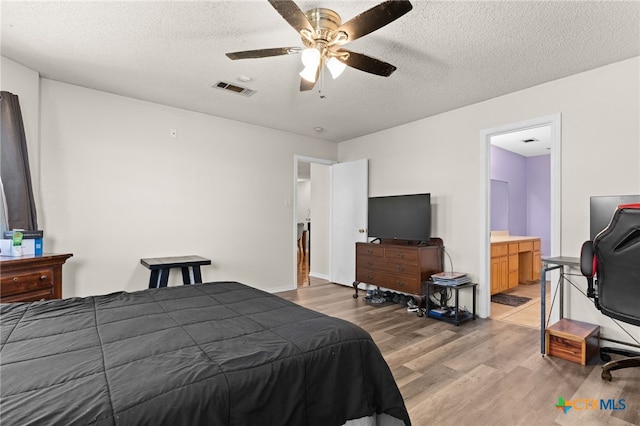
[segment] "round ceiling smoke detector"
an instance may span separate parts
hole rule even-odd
[[[324,129],[325,128],[321,127],[317,126],[319,127],[314,127],[314,130],[319,133],[324,131]]]

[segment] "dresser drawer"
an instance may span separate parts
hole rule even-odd
[[[356,260],[358,267],[361,267],[373,269],[380,269],[379,265],[384,262],[380,259],[377,259],[371,256],[363,255],[358,255],[356,259]]]
[[[1,286],[2,292],[1,296],[3,300],[8,297],[13,295],[35,291],[49,288],[50,290],[53,286],[53,273],[52,269],[42,269],[21,273],[3,275],[1,279]]]
[[[410,263],[406,262],[400,262],[387,261],[378,263],[376,270],[378,269],[398,275],[408,276],[413,277],[420,276],[420,270],[417,264]]]
[[[385,250],[383,246],[371,244],[356,244],[356,254],[358,257],[363,256],[384,257]]]
[[[417,294],[421,293],[420,279],[411,277],[399,275],[377,270],[373,270],[365,268],[357,268],[356,273],[356,281],[364,283],[379,286],[392,290],[408,293],[412,293]]]
[[[418,250],[407,249],[399,247],[390,247],[385,249],[385,259],[392,261],[399,261],[417,264],[418,260]]]
[[[2,303],[27,302],[32,302],[45,300],[49,300],[53,299],[53,286],[24,293],[15,294],[10,296],[5,297],[3,293]]]

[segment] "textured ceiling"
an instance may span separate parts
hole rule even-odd
[[[414,8],[408,14],[377,31],[344,46],[349,49],[387,61],[399,69],[387,79],[349,68],[335,81],[327,74],[322,92],[299,92],[299,73],[302,68],[299,55],[232,61],[225,56],[226,52],[274,47],[301,46],[300,37],[266,1],[151,2],[2,1],[2,50],[2,55],[40,72],[43,77],[144,100],[338,142],[392,127],[625,59],[640,55],[640,3],[636,1],[544,1],[534,2],[512,1],[413,1]],[[340,13],[343,22],[379,3],[375,1],[297,1],[302,10],[322,6]],[[219,80],[245,86],[257,92],[248,98],[211,87]],[[242,74],[253,80],[243,84],[236,79]]]

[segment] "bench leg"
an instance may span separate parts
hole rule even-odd
[[[193,266],[193,269],[194,283],[202,283],[201,270],[199,265],[197,266]]]
[[[192,266],[193,280],[188,267],[181,267],[183,280],[183,284],[186,285],[198,283],[202,283],[202,280],[200,266],[196,265],[197,266]]]
[[[167,287],[169,274],[170,269],[161,269],[160,272],[160,276],[159,280],[158,287]]]
[[[149,284],[149,288],[157,288],[158,286],[158,282],[159,270],[152,270],[150,276]]]
[[[189,269],[188,267],[181,267],[183,282],[184,286],[185,285],[191,284],[191,279]]]

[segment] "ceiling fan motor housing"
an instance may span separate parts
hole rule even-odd
[[[312,43],[303,36],[302,38],[304,43],[312,48],[315,43],[322,42],[328,43],[334,40],[337,34],[334,34],[338,28],[342,25],[341,18],[335,11],[324,8],[317,8],[306,11],[305,15],[313,28],[315,33],[310,36],[314,39],[314,43]]]

